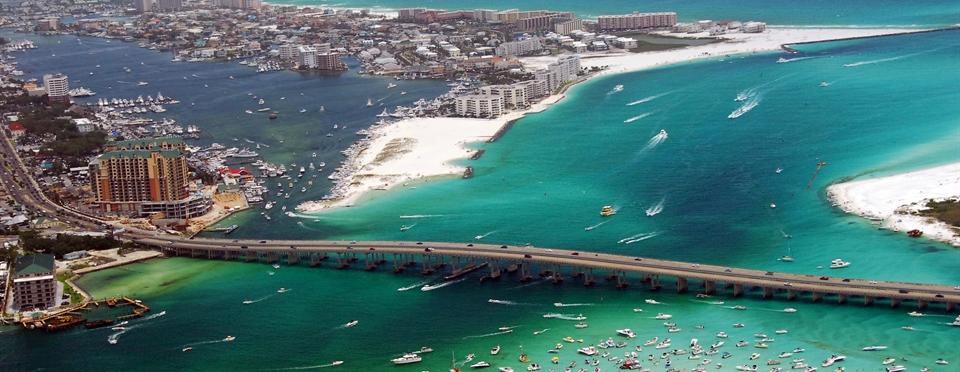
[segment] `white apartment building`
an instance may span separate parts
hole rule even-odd
[[[503,97],[504,107],[506,108],[515,109],[525,107],[528,105],[528,99],[526,95],[526,91],[524,85],[519,84],[503,85],[494,85],[486,86],[481,88],[481,93],[485,95],[495,95]]]
[[[317,53],[316,49],[310,46],[300,46],[297,48],[298,62],[299,67],[314,68],[317,66]]]
[[[458,116],[469,117],[474,117],[493,118],[502,115],[504,111],[504,101],[502,96],[485,94],[478,94],[474,95],[469,95],[461,96],[456,98],[456,112]]]
[[[519,56],[540,51],[544,49],[540,38],[535,37],[523,40],[503,43],[496,47],[495,54],[499,56]]]

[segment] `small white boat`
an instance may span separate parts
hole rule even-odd
[[[882,360],[882,364],[885,365],[889,365],[895,362],[896,360],[896,359],[891,357],[887,357]]]
[[[490,354],[493,355],[497,355],[501,351],[501,347],[502,346],[498,345],[492,348],[491,347]]]
[[[651,299],[647,299],[646,298],[645,303],[650,304],[654,304],[654,305],[658,304],[662,304],[661,303],[655,300]]]
[[[941,365],[947,365],[950,363],[946,360],[941,358],[935,361],[936,364]]]
[[[783,312],[789,313],[793,313],[797,312],[797,309],[793,308],[785,308],[784,307]]]
[[[182,347],[182,352],[188,352],[193,350],[193,348],[191,347],[184,347],[183,349]]]
[[[227,342],[233,341],[237,338],[234,336],[227,335],[222,341]]]
[[[882,345],[875,345],[871,346],[867,346],[862,348],[863,351],[878,351],[885,350],[889,347]]]
[[[391,359],[391,362],[397,365],[411,364],[420,362],[422,359],[418,354],[414,354],[410,353],[411,354],[405,354],[402,356],[397,358]]]
[[[514,369],[511,367],[501,367],[497,369],[499,370],[497,371],[502,372],[514,372]]]
[[[729,336],[726,333],[721,331],[716,334],[716,337],[721,338],[726,338]]]
[[[787,334],[788,332],[789,331],[785,329],[775,330],[775,334]]]
[[[470,367],[475,369],[484,368],[490,367],[490,364],[484,361],[479,361],[479,362],[472,364]]]
[[[908,313],[909,316],[914,317],[922,317],[926,315],[924,314],[916,311],[912,311]]]
[[[280,265],[278,264],[274,264],[271,266],[275,269],[279,269],[280,267]]]
[[[359,322],[358,320],[353,320],[343,325],[343,327],[348,328],[356,326]]]
[[[658,320],[664,320],[671,319],[672,317],[672,315],[664,313],[658,313],[654,318]]]
[[[289,289],[282,287],[277,290],[277,293],[285,293],[290,291],[292,289]]]
[[[636,333],[627,327],[626,329],[620,329],[616,331],[619,335],[630,338],[634,338],[636,337]]]
[[[832,269],[838,269],[847,267],[851,265],[851,263],[838,258],[831,261],[831,263],[829,267]]]
[[[889,372],[899,372],[906,371],[906,367],[901,365],[894,365],[896,366],[891,366],[886,368],[886,371]]]

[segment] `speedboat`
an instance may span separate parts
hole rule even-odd
[[[783,312],[788,313],[793,313],[797,312],[797,309],[793,308],[785,308],[784,307]]]
[[[794,353],[786,352],[780,352],[782,353],[778,354],[778,358],[788,358],[792,356],[793,354]]]
[[[247,304],[251,304],[255,302],[252,300],[244,300],[242,303],[246,305]]]
[[[193,348],[191,347],[184,347],[182,350],[182,352],[188,352],[193,350]]]
[[[902,365],[894,365],[896,366],[891,366],[886,368],[886,371],[889,372],[899,372],[906,371],[906,367]]]
[[[423,360],[418,354],[409,353],[397,358],[391,359],[391,362],[398,365],[417,363]]]
[[[889,365],[895,362],[896,360],[896,359],[891,357],[887,357],[882,360],[882,364],[885,365]]]
[[[880,345],[876,345],[874,346],[867,346],[862,348],[863,351],[877,351],[886,350],[887,348],[887,346]]]
[[[233,341],[237,338],[234,336],[227,335],[222,341],[227,342]]]
[[[832,355],[826,359],[822,364],[822,367],[826,368],[832,365],[837,362],[845,360],[846,357],[842,355]]]
[[[716,337],[721,338],[726,338],[729,336],[726,333],[721,331],[716,334]]]
[[[285,288],[281,287],[281,288],[277,290],[277,293],[284,293],[290,291],[290,289]]]
[[[470,367],[475,369],[484,368],[490,367],[490,364],[484,361],[479,361],[479,362],[472,364]]]
[[[947,365],[950,363],[944,359],[940,358],[936,360],[935,363],[939,365]]]
[[[803,348],[798,348],[800,347],[793,349],[793,353],[800,353],[805,352],[805,349]]]
[[[636,336],[635,332],[628,328],[626,329],[620,329],[616,331],[618,335],[624,336],[630,338],[635,338]]]
[[[924,314],[916,311],[912,311],[908,313],[909,316],[914,317],[922,317],[926,315]]]
[[[850,266],[851,263],[838,258],[831,261],[831,263],[829,267],[832,269],[837,269],[844,268]]]
[[[514,372],[514,369],[511,367],[501,367],[497,369],[499,370],[497,371],[502,372]]]
[[[577,349],[577,352],[584,355],[591,356],[595,355],[599,352],[598,351],[595,347],[591,346],[587,347]]]
[[[491,348],[490,353],[492,355],[498,355],[501,350],[501,349],[500,345],[494,346],[496,347]]]
[[[575,328],[581,329],[589,327],[588,326],[588,324],[584,322],[579,322],[575,324]]]
[[[662,304],[661,303],[655,300],[651,299],[647,299],[646,298],[645,303],[650,304],[654,304],[654,305],[658,304]]]
[[[750,357],[750,360],[755,360],[759,358],[760,356],[760,354],[758,353],[752,353]]]
[[[789,331],[785,329],[775,330],[775,334],[787,334],[788,332]]]
[[[356,326],[359,322],[358,320],[353,320],[349,322],[343,325],[345,326],[343,327],[347,328]]]
[[[711,349],[717,349],[723,346],[726,343],[723,341],[718,341],[712,344],[711,345]]]
[[[746,310],[747,308],[746,306],[740,305],[735,305],[737,306],[733,306],[732,309],[737,310]]]
[[[664,320],[671,319],[672,317],[672,315],[664,313],[659,313],[653,318],[660,320]]]
[[[653,337],[655,338],[646,341],[643,345],[644,346],[649,346],[653,345],[657,343],[659,339],[658,337]]]

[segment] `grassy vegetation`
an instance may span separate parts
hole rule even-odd
[[[715,38],[682,38],[642,33],[624,33],[617,36],[629,37],[637,40],[637,48],[630,49],[631,52],[639,52],[660,51],[694,46],[705,45],[721,41]]]
[[[70,303],[73,304],[79,303],[82,301],[83,297],[80,293],[75,290],[71,285],[66,282],[68,279],[72,278],[74,274],[70,271],[64,271],[66,272],[61,272],[56,275],[56,279],[63,284],[64,288],[64,293],[70,295]]]
[[[949,225],[960,228],[960,200],[948,200],[939,202],[933,201],[928,202],[926,210],[920,212],[920,215],[932,217]]]

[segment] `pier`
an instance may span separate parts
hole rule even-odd
[[[814,275],[785,273],[600,253],[538,247],[436,242],[392,242],[374,241],[352,242],[343,241],[243,240],[161,238],[148,235],[128,236],[135,243],[157,247],[166,255],[198,258],[293,264],[307,263],[311,266],[321,266],[325,260],[340,270],[355,268],[371,271],[387,265],[397,274],[407,270],[424,275],[439,274],[443,277],[463,277],[465,270],[483,272],[482,281],[501,280],[509,274],[522,282],[528,282],[539,276],[556,284],[579,281],[585,286],[595,286],[602,282],[599,278],[620,289],[638,287],[656,291],[671,287],[679,293],[689,292],[704,295],[726,295],[734,297],[753,295],[765,299],[796,300],[802,297],[812,302],[831,302],[839,304],[859,302],[866,306],[884,302],[892,307],[909,303],[920,309],[936,306],[948,312],[955,311],[960,303],[960,289],[945,285],[871,280]]]
[[[140,301],[126,297],[118,297],[95,300],[91,300],[65,307],[37,318],[24,318],[19,323],[26,329],[34,329],[55,332],[83,324],[88,328],[94,328],[111,325],[115,322],[140,317],[150,311],[150,307]],[[84,319],[80,312],[88,310],[92,307],[99,307],[105,305],[112,308],[128,306],[132,308],[131,313],[112,319],[89,321]]]

